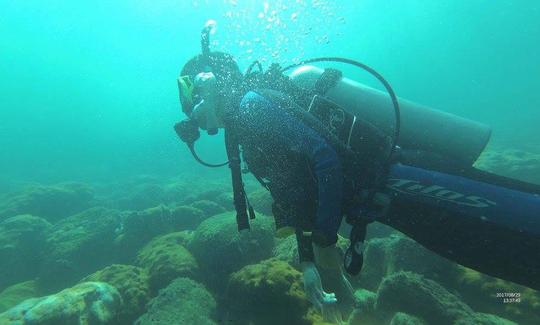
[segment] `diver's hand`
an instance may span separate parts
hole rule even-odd
[[[335,244],[327,247],[321,247],[314,243],[313,246],[313,250],[316,264],[321,267],[325,269],[335,269],[333,270],[341,269],[342,261],[343,259],[338,248],[337,248]]]
[[[342,323],[341,313],[337,307],[337,300],[334,293],[326,293],[323,289],[320,275],[314,263],[310,262],[302,262],[301,267],[303,275],[304,289],[308,299],[322,314],[325,321],[340,324]]]
[[[321,310],[324,304],[335,303],[338,302],[333,293],[328,293],[324,292],[322,285],[321,278],[317,269],[314,263],[310,262],[301,262],[301,267],[303,275],[304,289],[308,299],[315,307]]]

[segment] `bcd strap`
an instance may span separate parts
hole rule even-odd
[[[234,133],[227,129],[225,131],[225,142],[227,154],[229,161],[229,168],[231,169],[231,173],[233,189],[233,199],[236,212],[236,219],[238,228],[238,232],[245,229],[250,229],[249,221],[249,217],[253,219],[255,216],[253,208],[248,204],[243,184],[241,173],[239,146],[237,139]],[[249,207],[249,216],[248,215],[248,205]]]
[[[342,72],[339,70],[331,68],[326,68],[319,78],[316,82],[313,89],[314,93],[318,95],[323,96],[327,93],[329,89],[333,88],[342,77]]]

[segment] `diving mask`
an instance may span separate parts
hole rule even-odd
[[[203,72],[196,75],[192,83],[190,76],[182,76],[178,78],[179,91],[183,110],[189,118],[195,121],[201,129],[207,130],[209,135],[213,135],[217,134],[220,123],[216,113],[217,99],[217,81],[215,75],[211,72]]]

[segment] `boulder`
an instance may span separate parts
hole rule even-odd
[[[249,198],[250,202],[256,211],[260,212],[266,215],[271,216],[273,215],[272,208],[273,199],[269,191],[265,189],[259,189],[255,191],[250,193],[249,194]]]
[[[358,289],[355,293],[355,297],[357,302],[357,306],[349,318],[349,325],[380,325],[385,323],[378,315],[375,310],[375,305],[377,298],[377,294],[373,292],[363,289]]]
[[[116,316],[121,307],[122,301],[121,296],[115,288],[105,283],[93,282],[86,282],[64,290],[56,294],[39,298],[35,298],[29,299],[10,309],[0,315],[0,324],[21,325],[43,325],[62,324],[91,325],[112,324],[116,324]]]
[[[123,304],[118,313],[115,324],[133,324],[133,321],[144,313],[145,305],[150,299],[150,294],[149,277],[146,270],[135,266],[127,265],[113,264],[84,278],[81,282],[104,282],[116,288],[122,298]]]
[[[29,215],[19,215],[5,219],[0,224],[0,291],[10,285],[23,281],[32,279],[37,276],[41,261],[43,257],[45,242],[45,235],[52,225],[44,219]]]
[[[79,183],[65,183],[52,186],[48,186],[34,185],[8,196],[6,200],[0,204],[0,220],[17,215],[24,214],[29,214],[41,217],[52,223],[71,215],[82,211],[88,208],[92,205],[94,197],[93,191],[89,186]]]
[[[173,280],[179,277],[188,277],[194,279],[198,277],[199,271],[198,265],[195,259],[187,249],[183,245],[185,242],[185,233],[181,232],[161,236],[154,239],[138,252],[136,263],[137,265],[144,268],[148,271],[150,278],[151,289],[156,292],[166,286]]]
[[[457,265],[424,248],[413,240],[403,235],[394,235],[384,238],[375,238],[367,241],[364,252],[364,265],[362,270],[358,279],[359,285],[370,290],[376,290],[384,277],[400,271],[409,271],[420,274],[426,277],[441,283],[445,283],[455,276],[457,269]]]
[[[114,246],[114,241],[120,222],[120,216],[119,211],[102,208],[93,208],[67,218],[54,225],[46,236],[47,244],[45,258],[40,276],[45,284],[55,290],[72,285],[85,276],[113,263],[117,258],[117,253]]]
[[[396,313],[392,319],[391,320],[389,325],[426,325],[426,323],[422,320],[416,317],[403,313]]]
[[[492,314],[512,320],[520,324],[540,324],[540,292],[523,286],[489,276],[467,268],[459,266],[459,273],[457,274],[456,281],[453,286],[458,288],[463,299],[467,303],[475,310],[480,312]],[[519,294],[519,302],[515,302],[505,303],[505,297],[497,296],[496,294],[515,293]]]
[[[244,267],[230,276],[227,298],[228,310],[232,313],[226,321],[241,324],[310,324],[311,322],[306,318],[310,305],[304,293],[301,273],[285,262],[275,259],[269,259],[253,265],[249,265]]]
[[[211,217],[211,216],[226,212],[225,208],[218,204],[213,201],[207,200],[202,200],[194,202],[190,205],[190,206],[203,212],[205,218]],[[194,225],[197,226],[198,224]]]
[[[135,212],[123,213],[121,225],[116,237],[115,242],[124,257],[123,262],[128,262],[134,258],[139,250],[151,240],[157,236],[173,232],[189,229],[194,229],[201,221],[205,219],[204,213],[200,210],[189,206],[181,206],[172,208],[162,205],[157,207]]]
[[[168,202],[166,192],[160,184],[152,183],[141,183],[129,188],[129,192],[125,193],[117,199],[117,207],[121,210],[142,210],[158,206],[162,204],[167,204]]]
[[[492,148],[483,153],[475,164],[476,167],[504,176],[514,178],[533,183],[540,184],[540,153],[530,152],[521,150],[501,148]]]
[[[256,219],[251,220],[251,230],[238,233],[235,213],[229,212],[208,218],[198,226],[188,247],[197,260],[208,285],[215,289],[223,288],[227,282],[229,274],[248,264],[256,263],[271,256],[274,245],[273,226],[273,220],[269,217],[259,214]]]
[[[0,313],[1,313],[15,306],[21,302],[30,298],[39,297],[44,295],[43,291],[39,285],[38,281],[32,280],[13,285],[0,292]]]
[[[171,283],[165,288],[159,291],[159,295],[151,300],[148,304],[146,313],[136,320],[135,325],[185,324],[212,325],[216,324],[212,318],[215,315],[216,303],[212,295],[206,289],[203,285],[187,278],[178,278]]]
[[[375,307],[378,314],[391,316],[398,312],[402,312],[423,319],[429,324],[453,325],[457,321],[461,319],[473,319],[475,312],[459,298],[449,292],[437,283],[420,275],[409,272],[399,272],[386,277],[378,289]]]

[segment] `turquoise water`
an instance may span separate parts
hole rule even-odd
[[[0,177],[2,182],[15,180],[48,182],[68,179],[95,180],[145,173],[171,175],[187,168],[199,170],[184,147],[177,141],[171,127],[181,116],[175,79],[185,61],[200,51],[199,42],[200,29],[209,18],[217,21],[217,31],[213,37],[213,48],[235,54],[244,69],[251,60],[288,63],[315,56],[332,55],[354,58],[377,68],[393,85],[398,95],[430,106],[490,124],[494,129],[493,141],[512,147],[530,147],[537,144],[540,115],[540,44],[540,5],[535,1],[346,1],[202,1],[139,0],[78,2],[58,1],[2,1],[0,23],[0,95]],[[212,139],[207,159],[219,161],[224,158],[220,140]],[[370,84],[368,76],[351,74]]]
[[[303,294],[295,240],[275,238],[273,215],[271,196],[246,176],[246,189],[258,214],[250,233],[237,234],[228,167],[213,171],[198,165],[172,128],[182,118],[176,79],[185,62],[200,52],[200,31],[211,20],[217,24],[211,39],[211,49],[233,54],[243,70],[255,59],[266,67],[275,62],[286,65],[314,57],[337,56],[359,60],[378,70],[391,84],[399,97],[490,125],[493,129],[492,141],[478,163],[481,168],[540,184],[540,2],[531,0],[472,0],[242,1],[120,0],[116,1],[0,0],[0,325],[11,315],[3,312],[28,298],[55,294],[64,289],[81,300],[85,291],[98,293],[71,305],[81,309],[73,313],[96,312],[117,316],[109,324],[151,323],[154,316],[174,319],[164,324],[199,324],[225,321],[234,324],[310,324],[318,318]],[[438,256],[398,232],[376,222],[369,226],[364,273],[351,281],[359,304],[349,324],[388,324],[393,316],[398,324],[401,311],[434,323],[515,324],[478,313],[497,315],[524,325],[540,323],[540,292],[480,274]],[[202,159],[216,163],[226,161],[222,132],[217,137],[204,136],[197,144]],[[372,77],[346,66],[339,66],[346,76],[381,89]],[[49,309],[65,320],[70,307],[54,305]],[[73,288],[78,282],[103,281],[117,288],[93,284]],[[93,300],[110,302],[104,309],[88,307]],[[506,301],[506,295],[519,294],[522,301]],[[119,307],[119,294],[127,303]],[[525,242],[535,253],[535,243]]]

